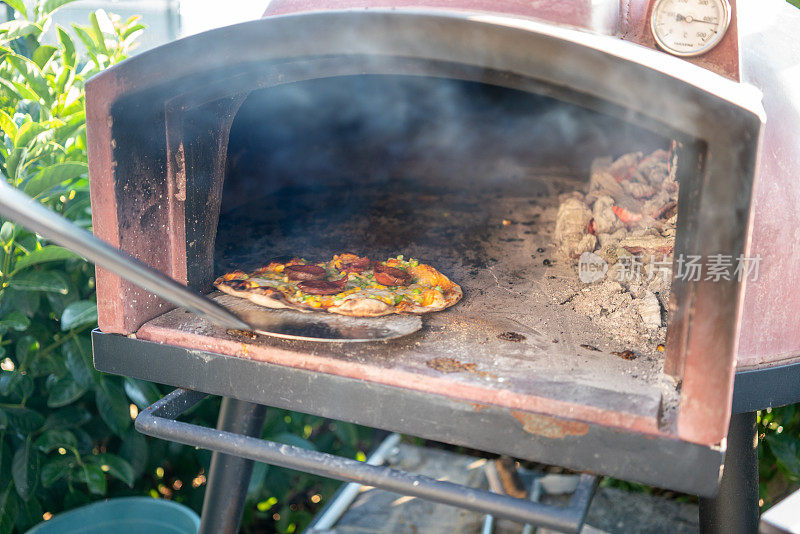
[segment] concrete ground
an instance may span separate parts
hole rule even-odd
[[[308,534],[447,534],[455,533],[480,534],[484,527],[485,516],[478,513],[408,497],[372,488],[362,488],[359,494],[331,531],[309,530]],[[682,503],[664,498],[610,488],[599,488],[591,504],[583,534],[622,534],[653,533],[686,534],[698,532],[698,509],[696,504]],[[389,466],[469,486],[486,488],[487,484],[484,472],[485,460],[441,450],[416,447],[402,443],[389,460]],[[524,526],[510,521],[495,521],[492,534],[520,534]],[[569,496],[545,495],[543,500],[554,504],[568,500]],[[538,529],[539,534],[549,533],[544,529]]]

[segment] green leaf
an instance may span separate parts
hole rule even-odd
[[[25,84],[17,81],[11,80],[10,83],[18,94],[24,99],[33,101],[38,102],[41,97],[31,88]],[[0,78],[0,84],[4,81]],[[22,146],[21,144],[17,146]]]
[[[16,148],[12,150],[9,156],[6,160],[6,169],[9,177],[16,180],[18,177],[18,171],[21,163],[25,161],[27,154],[27,148],[23,147],[24,148]],[[2,78],[0,78],[0,83],[2,82]]]
[[[89,324],[93,324],[97,322],[97,307],[95,302],[82,300],[72,303],[66,307],[61,317],[61,330],[67,330]]]
[[[16,522],[17,528],[21,531],[27,531],[28,528],[42,521],[43,512],[41,504],[35,496],[31,496],[27,502],[22,503]]]
[[[18,290],[25,291],[36,291],[55,292],[63,294],[67,293],[69,287],[69,283],[65,276],[60,272],[56,271],[38,271],[34,270],[20,273],[13,277],[10,282],[10,286]]]
[[[47,416],[44,426],[47,429],[73,429],[81,426],[91,420],[91,414],[86,410],[77,406],[70,406],[54,412]]]
[[[796,480],[800,477],[800,444],[796,438],[785,432],[780,434],[776,433],[767,434],[765,438],[770,450],[775,456],[778,465],[785,474]]]
[[[38,453],[33,447],[30,437],[16,451],[12,460],[12,474],[15,486],[18,494],[23,500],[27,501],[34,492],[39,476],[39,466],[40,458]]]
[[[4,491],[0,495],[0,532],[6,533],[10,533],[14,531],[15,522],[18,515],[18,501],[12,490],[12,485],[9,483]]]
[[[83,467],[83,478],[87,485],[91,493],[98,495],[105,495],[107,489],[107,485],[104,473],[98,465],[85,463]]]
[[[24,18],[28,19],[27,9],[25,5],[24,0],[4,0],[5,3],[21,14]]]
[[[48,430],[41,434],[39,438],[36,440],[35,445],[43,452],[47,454],[58,448],[62,447],[66,449],[77,448],[77,440],[74,434],[67,430],[59,429],[57,430]]]
[[[11,482],[11,464],[12,456],[10,447],[8,442],[10,440],[0,440],[0,488],[5,487]],[[2,505],[0,505],[0,509],[2,509]]]
[[[161,398],[161,394],[157,387],[152,383],[130,377],[126,377],[124,383],[124,389],[130,400],[140,409],[144,409],[157,401]]]
[[[46,63],[51,59],[53,55],[58,49],[57,47],[49,45],[40,45],[34,52],[32,58],[33,62],[41,69],[43,69]]]
[[[68,138],[72,138],[77,130],[84,126],[85,122],[85,111],[81,110],[71,115],[65,120],[65,124],[55,129],[54,135],[54,139],[57,143],[64,144]]]
[[[0,24],[0,42],[7,42],[22,37],[30,35],[37,37],[42,33],[42,28],[35,23],[25,20],[12,20],[7,22]]]
[[[88,336],[81,336],[72,339],[64,343],[62,347],[62,352],[65,357],[66,366],[75,381],[82,386],[88,388],[100,382],[101,374],[94,369],[91,359],[91,345]]]
[[[335,433],[344,444],[351,447],[356,447],[359,441],[356,426],[352,424],[343,422],[337,422],[335,426]]]
[[[52,13],[61,7],[65,5],[73,2],[78,0],[46,0],[42,5],[41,10],[43,15]]]
[[[29,374],[24,374],[18,371],[2,371],[0,374],[0,394],[6,396],[12,396],[17,398],[21,401],[30,397],[34,390],[34,385],[33,380]]]
[[[122,34],[122,39],[127,40],[136,34],[137,36],[147,27],[143,24],[135,24],[125,29],[125,30]]]
[[[0,332],[10,329],[18,331],[25,331],[30,325],[30,319],[21,312],[19,311],[13,311],[0,319]]]
[[[51,486],[60,479],[69,475],[75,462],[74,455],[65,456],[59,456],[48,461],[42,466],[40,479],[43,486],[47,488]]]
[[[47,128],[44,124],[37,122],[29,122],[24,124],[19,128],[17,136],[15,140],[15,146],[17,148],[26,146],[37,136],[41,133],[47,130]],[[33,93],[33,99],[38,100],[38,96]]]
[[[108,453],[101,453],[103,454],[94,455],[87,457],[87,460],[99,465],[104,472],[108,472],[113,477],[126,483],[129,487],[133,487],[135,480],[134,471],[130,463],[116,455]]]
[[[5,111],[0,110],[0,128],[13,142],[15,139],[17,134],[18,128],[10,116],[4,112]]]
[[[115,434],[122,437],[131,424],[129,404],[121,387],[109,379],[105,379],[100,386],[96,388],[95,393],[97,407],[103,420]]]
[[[44,423],[44,417],[36,411],[23,407],[17,407],[7,406],[1,409],[6,414],[8,427],[13,429],[23,434],[27,434],[35,431],[42,427]]]
[[[47,406],[53,408],[63,407],[74,402],[86,393],[88,388],[78,383],[69,376],[65,376],[53,384],[50,390],[47,402]]]
[[[88,27],[81,26],[74,24],[72,24],[73,29],[78,36],[84,44],[90,54],[94,54],[98,47],[97,43],[95,43],[91,35],[87,30]]]
[[[15,271],[19,271],[33,265],[54,261],[69,260],[67,259],[81,258],[77,254],[61,247],[54,245],[47,245],[41,249],[33,251],[17,260],[15,266]]]
[[[98,48],[103,54],[108,55],[109,53],[105,43],[105,39],[101,25],[101,18],[103,23],[108,22],[109,25],[108,15],[101,9],[90,14],[91,29],[94,35],[94,40],[97,42]]]
[[[74,67],[76,58],[75,47],[74,43],[69,35],[61,26],[57,26],[58,38],[63,50],[62,60],[65,66],[70,69]]]
[[[269,469],[269,465],[261,462],[256,462],[253,467],[250,481],[248,486],[247,493],[247,498],[253,498],[261,491],[263,483]]]
[[[132,427],[123,440],[119,450],[119,454],[128,460],[134,472],[134,479],[140,477],[147,466],[148,452],[148,447],[146,438]]]
[[[9,396],[18,387],[23,375],[17,371],[0,371],[0,395],[5,396]]]
[[[36,197],[42,193],[57,185],[84,175],[88,173],[88,167],[86,163],[82,162],[65,162],[52,165],[43,169],[35,176],[28,181],[23,191],[31,197]]]
[[[15,233],[16,226],[13,222],[9,221],[5,221],[0,228],[0,241],[3,244],[7,244],[13,237]]]
[[[18,55],[8,55],[5,60],[16,69],[23,77],[26,83],[27,89],[34,92],[36,96],[33,100],[37,100],[41,99],[49,106],[52,102],[53,98],[50,93],[49,86],[41,70],[36,63],[26,57]],[[15,87],[22,92],[17,82],[15,82]]]

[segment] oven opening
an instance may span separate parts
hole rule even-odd
[[[568,416],[583,417],[566,406],[583,405],[587,413],[624,412],[642,429],[672,427],[679,398],[679,381],[664,372],[671,266],[677,217],[676,151],[673,140],[614,117],[548,97],[487,84],[442,78],[392,75],[364,75],[317,79],[256,90],[243,98],[230,128],[219,219],[212,250],[192,251],[198,245],[187,234],[187,254],[193,266],[192,254],[213,254],[213,272],[189,273],[189,284],[202,285],[233,269],[253,270],[279,257],[324,261],[343,251],[382,260],[399,254],[431,264],[464,288],[464,299],[452,308],[424,316],[423,331],[407,338],[379,344],[315,346],[315,351],[347,366],[355,362],[372,366],[372,376],[399,384],[413,375],[425,389],[426,378],[446,377],[453,389],[432,392],[481,391],[473,399],[536,411],[535,399],[548,398],[547,412],[561,405]]]

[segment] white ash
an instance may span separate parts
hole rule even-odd
[[[671,276],[671,267],[677,218],[678,185],[675,179],[675,162],[667,151],[659,150],[645,157],[642,153],[626,154],[617,159],[599,158],[593,162],[587,191],[563,195],[559,199],[561,203],[556,217],[555,242],[559,255],[574,263],[585,252],[594,252],[609,264],[605,278],[588,284],[567,301],[576,311],[588,317],[620,342],[629,344],[632,350],[648,352],[654,345],[664,343]]]
[[[562,200],[556,218],[556,223],[554,237],[559,246],[559,252],[569,257],[577,257],[584,252],[593,251],[597,243],[596,237],[585,230],[592,217],[592,212],[580,198],[571,196]]]

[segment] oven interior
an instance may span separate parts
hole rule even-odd
[[[333,372],[360,369],[350,375],[513,407],[579,418],[603,412],[615,414],[605,423],[640,421],[639,429],[664,431],[674,427],[680,383],[664,372],[663,334],[629,340],[624,331],[613,332],[574,307],[573,299],[593,290],[578,280],[575,262],[558,254],[552,238],[560,200],[586,188],[595,159],[670,148],[671,139],[620,118],[548,96],[477,82],[429,76],[391,75],[355,75],[315,79],[258,89],[231,99],[206,101],[200,108],[231,117],[229,135],[211,144],[202,132],[218,129],[212,120],[206,128],[201,113],[181,123],[201,141],[185,143],[187,281],[191,287],[208,291],[214,278],[231,269],[254,269],[275,259],[299,256],[319,262],[344,251],[382,259],[400,254],[432,264],[464,288],[464,299],[453,308],[425,316],[423,330],[406,338],[382,343],[356,344],[314,344],[268,339],[232,340],[256,351],[287,351],[324,358]],[[230,341],[232,334],[212,330],[200,319],[177,309],[153,320],[144,328],[192,332]],[[214,159],[223,184],[214,181]],[[623,357],[635,342],[635,358]],[[226,296],[228,306],[246,305]]]

